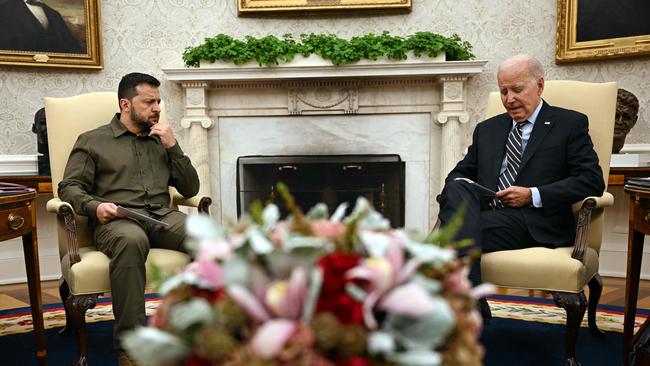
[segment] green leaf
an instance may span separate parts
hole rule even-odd
[[[255,59],[260,66],[274,66],[292,59],[297,53],[305,57],[314,54],[329,60],[335,65],[354,63],[362,59],[376,60],[380,57],[386,57],[393,60],[407,60],[407,51],[413,51],[414,56],[419,57],[424,54],[433,57],[444,51],[448,60],[470,60],[476,57],[471,52],[472,47],[470,43],[461,39],[457,34],[448,37],[430,32],[418,32],[407,37],[395,36],[384,30],[380,35],[371,33],[346,40],[331,34],[301,34],[298,41],[293,38],[291,34],[284,34],[281,38],[271,35],[260,38],[245,35],[244,40],[238,40],[224,34],[220,34],[205,39],[203,44],[185,48],[182,57],[186,67],[198,67],[201,60],[212,62],[219,60],[232,62],[239,65]]]
[[[450,243],[460,229],[462,225],[465,212],[467,208],[467,204],[462,203],[448,224],[444,225],[446,227],[434,229],[427,237],[423,242],[428,243],[436,244],[442,246]]]

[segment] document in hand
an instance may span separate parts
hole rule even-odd
[[[145,215],[133,210],[126,208],[122,206],[118,205],[118,212],[127,216],[127,217],[142,221],[144,221],[159,225],[166,227],[167,227],[171,226],[169,224],[153,218]]]
[[[480,193],[485,196],[492,197],[496,195],[496,192],[484,186],[479,184],[468,178],[460,177],[459,177],[454,179],[454,180],[458,181],[462,181],[467,183],[469,184]]]

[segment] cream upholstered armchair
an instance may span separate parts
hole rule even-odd
[[[604,207],[613,205],[613,196],[606,191],[602,197],[589,197],[573,206],[578,226],[573,247],[552,249],[539,247],[482,254],[481,263],[483,281],[507,288],[516,288],[549,291],[553,296],[556,305],[565,309],[567,314],[565,341],[566,365],[578,365],[575,355],[576,342],[578,331],[588,305],[588,321],[591,334],[599,334],[595,316],[602,289],[602,280],[598,273],[604,214]],[[579,111],[587,115],[589,119],[589,131],[607,184],[613,136],[617,93],[617,86],[616,82],[604,83],[593,83],[559,80],[546,82],[542,98],[552,105]],[[498,92],[490,94],[485,118],[505,112]],[[585,286],[589,286],[589,299],[588,304],[584,291]]]
[[[75,214],[71,205],[60,200],[56,189],[63,176],[65,166],[72,148],[79,134],[109,122],[113,115],[119,111],[117,95],[113,92],[96,92],[65,98],[45,98],[45,110],[47,120],[52,183],[54,188],[54,198],[47,203],[47,210],[57,214],[59,249],[62,274],[59,288],[66,315],[66,325],[60,333],[76,332],[78,337],[79,355],[76,365],[87,365],[87,340],[85,314],[88,309],[93,308],[99,295],[110,292],[109,271],[109,258],[95,248],[92,242],[86,217]],[[150,249],[146,265],[154,264],[166,271],[173,271],[188,263],[189,257],[185,254],[175,251],[163,249]],[[206,214],[211,201],[208,197],[195,197],[187,199],[175,192],[171,192],[173,205],[194,206]],[[160,120],[164,120],[163,112]]]

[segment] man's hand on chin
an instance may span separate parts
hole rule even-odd
[[[512,186],[504,190],[496,192],[496,197],[501,201],[504,206],[509,207],[518,207],[527,206],[532,203],[532,192],[530,188],[517,186]]]
[[[149,136],[158,136],[163,146],[168,149],[172,147],[176,144],[176,140],[174,136],[173,131],[169,124],[154,123],[151,127],[149,134]]]

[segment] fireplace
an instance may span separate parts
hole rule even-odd
[[[275,190],[277,183],[282,182],[288,186],[298,205],[306,212],[317,203],[322,202],[327,204],[331,215],[339,204],[345,202],[349,203],[348,214],[359,196],[364,197],[396,227],[402,227],[404,223],[404,163],[398,155],[390,155],[324,155],[290,156],[245,156],[237,158],[237,215],[240,216],[253,201],[274,202],[279,206],[283,217],[288,213],[284,203]]]
[[[399,214],[390,213],[392,224],[427,232],[436,221],[438,206],[434,198],[440,193],[444,177],[463,155],[469,138],[470,107],[478,104],[467,80],[483,70],[486,61],[435,62],[414,60],[409,63],[386,62],[333,66],[228,67],[164,69],[167,80],[178,83],[181,88],[169,88],[172,94],[182,92],[184,110],[180,125],[186,129],[186,151],[199,172],[202,193],[213,198],[211,214],[217,221],[237,218],[252,197],[264,199],[270,194],[271,179],[262,181],[259,193],[243,192],[237,177],[243,173],[240,157],[259,158],[284,156],[293,159],[319,156],[323,159],[333,159],[339,156],[399,156],[400,174],[400,187],[395,190],[399,203],[384,200],[385,207],[402,207]],[[303,209],[315,201],[325,200],[334,208],[336,202],[354,199],[323,186],[318,193],[310,196],[304,191]],[[289,180],[289,175],[302,173],[315,163],[294,160],[281,163],[299,167],[276,174],[285,174],[293,193],[298,190],[301,179]],[[361,187],[373,201],[381,203],[382,188],[374,186]],[[341,171],[341,162],[321,163],[332,168],[331,174],[355,174],[360,172]],[[274,162],[272,166],[277,170],[280,163]]]

